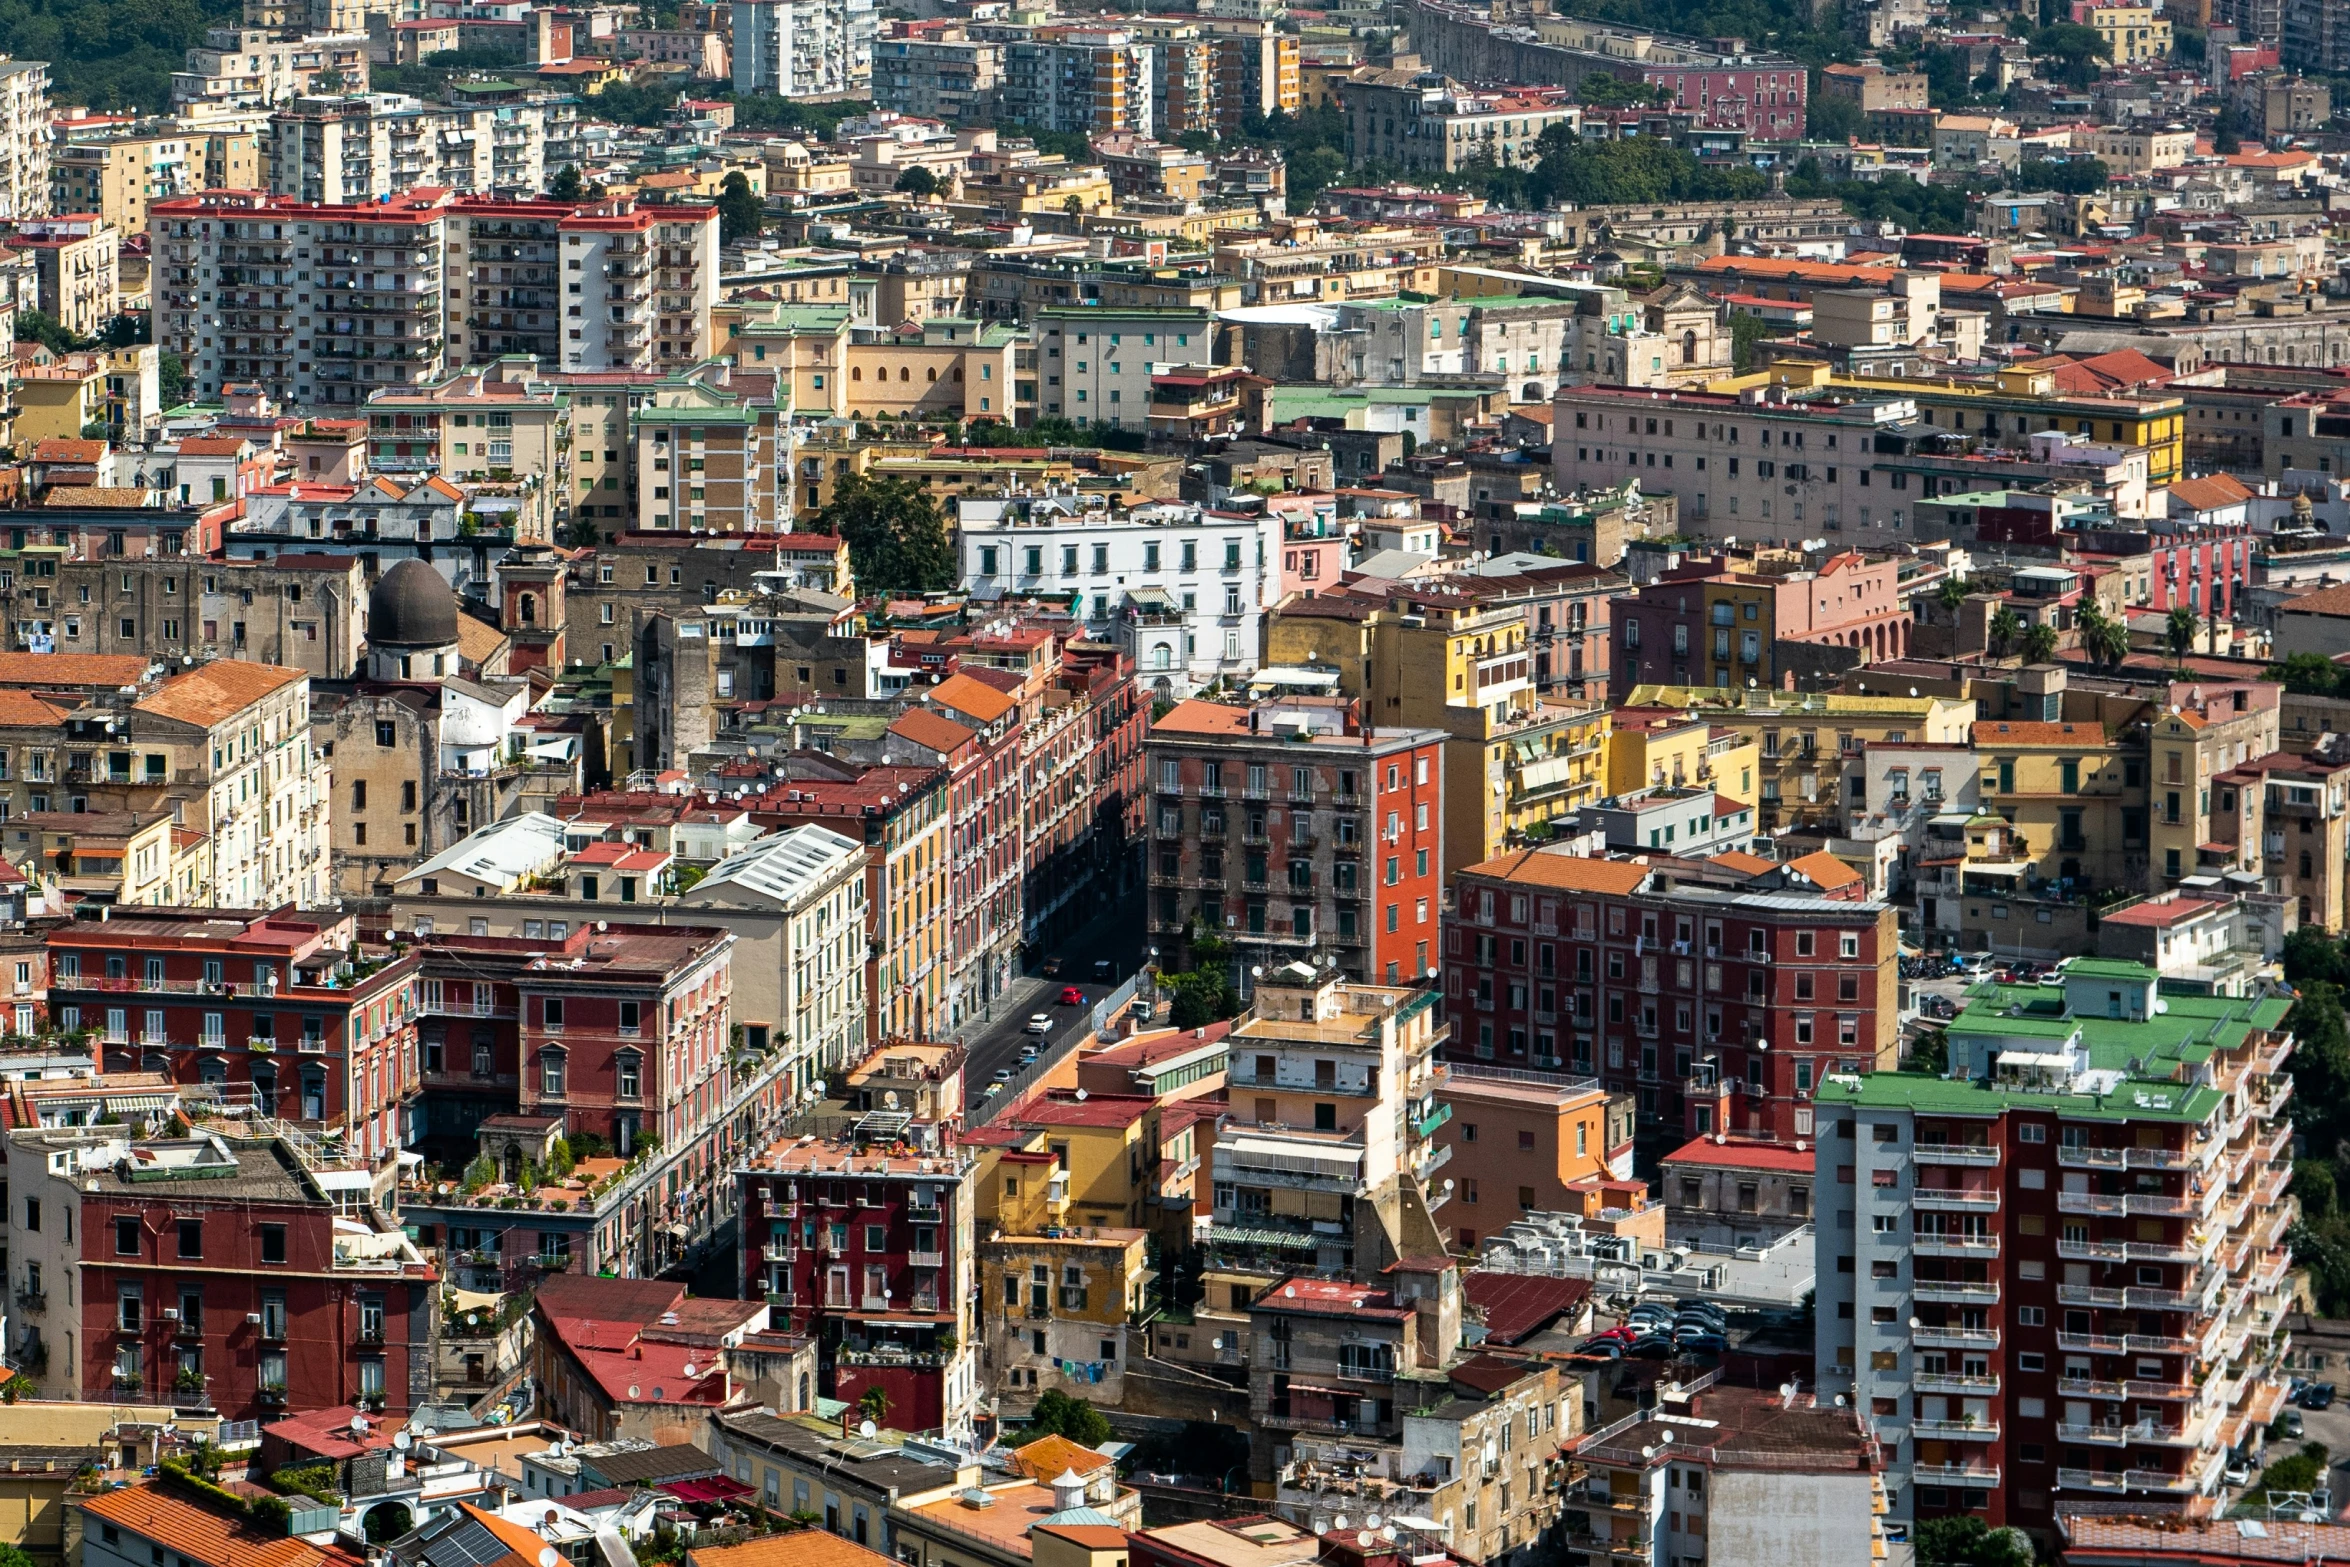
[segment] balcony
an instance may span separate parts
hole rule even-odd
[[[2001,1249],[1999,1236],[1920,1232],[1913,1236],[1912,1248],[1915,1255],[1951,1258],[1981,1258],[1996,1257]]]
[[[915,1250],[907,1253],[907,1262],[909,1266],[918,1267],[937,1268],[944,1267],[944,1252],[933,1250]]]
[[[1923,1349],[1996,1349],[2001,1341],[1997,1329],[1922,1325],[1911,1330],[1912,1344]]]
[[[2069,1376],[2060,1378],[2058,1385],[2060,1396],[2079,1399],[2123,1400],[2129,1396],[2129,1386],[2125,1381]]]
[[[1936,1189],[1920,1187],[1913,1191],[1912,1203],[1915,1208],[1926,1211],[1993,1212],[2001,1206],[2001,1195],[1996,1189],[1963,1190],[1959,1189]]]
[[[1911,1477],[1914,1483],[1963,1486],[1984,1489],[1996,1488],[2000,1483],[2001,1469],[1995,1465],[1961,1464],[1920,1464],[1912,1466]]]
[[[1977,1166],[1987,1167],[1999,1165],[2003,1151],[1994,1147],[1942,1143],[1921,1143],[1914,1145],[1912,1155],[1914,1162],[1925,1165]]]
[[[1912,1380],[1913,1389],[1921,1393],[1937,1393],[1967,1396],[1995,1396],[2000,1392],[2001,1379],[1994,1375],[1965,1375],[1949,1373],[1917,1373]]]
[[[2117,1423],[2092,1423],[2088,1424],[2060,1423],[2057,1428],[2060,1441],[2090,1445],[2121,1446],[2126,1444],[2130,1427]]]
[[[2000,1439],[2001,1429],[1998,1422],[1980,1422],[1967,1420],[1921,1419],[1912,1421],[1913,1435],[1923,1439],[1995,1442]]]
[[[2000,1286],[1995,1283],[1973,1283],[1921,1279],[1914,1282],[1913,1293],[1916,1300],[1937,1303],[1994,1305],[2000,1300]]]

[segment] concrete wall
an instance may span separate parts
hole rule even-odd
[[[1863,1562],[1871,1560],[1872,1507],[1869,1475],[1859,1470],[1821,1474],[1716,1469],[1711,1476],[1707,1515],[1709,1536],[1706,1560],[1714,1567],[1773,1567],[1777,1564]]]

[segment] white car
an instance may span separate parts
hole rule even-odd
[[[1050,1033],[1053,1027],[1053,1021],[1050,1015],[1045,1013],[1038,1013],[1031,1016],[1025,1026],[1026,1033],[1042,1035]]]

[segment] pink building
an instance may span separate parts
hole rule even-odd
[[[1781,59],[1746,65],[1712,66],[1646,64],[1642,72],[1644,82],[1673,89],[1675,109],[1696,110],[1700,128],[1739,129],[1764,140],[1800,139],[1804,131],[1807,71],[1793,62]]]

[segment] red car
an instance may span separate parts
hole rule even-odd
[[[1076,986],[1063,986],[1059,992],[1058,1004],[1065,1006],[1082,1006],[1086,1004],[1082,991]]]

